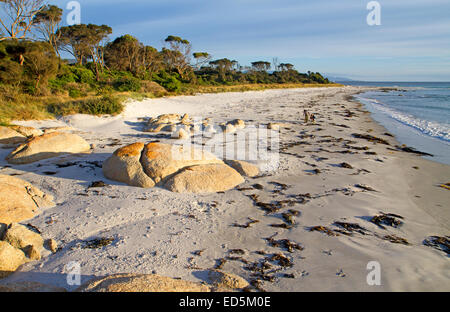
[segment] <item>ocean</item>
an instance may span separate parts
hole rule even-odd
[[[374,82],[346,81],[341,83],[346,85],[384,87],[395,87],[398,91],[372,91],[359,94],[355,97],[372,113],[373,119],[383,125],[389,132],[393,134],[400,143],[433,155],[433,157],[427,156],[425,158],[438,162],[450,165],[450,82]]]

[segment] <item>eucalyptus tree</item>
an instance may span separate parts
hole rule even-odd
[[[188,75],[192,70],[192,68],[190,65],[190,59],[192,47],[189,41],[180,37],[171,35],[164,40],[167,46],[163,48],[162,53],[164,61],[170,70],[175,70],[184,79],[186,79]]]
[[[40,11],[35,15],[33,19],[33,23],[36,27],[37,31],[42,35],[43,39],[49,43],[53,48],[56,54],[59,56],[58,43],[59,36],[58,29],[60,28],[63,12],[63,10],[57,6],[53,5],[47,5]]]
[[[0,41],[8,39],[26,39],[34,24],[34,17],[44,8],[45,0],[0,0],[0,5],[4,12],[4,15],[0,15],[0,23],[2,30],[0,37]]]

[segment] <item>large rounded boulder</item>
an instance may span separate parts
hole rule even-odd
[[[235,187],[244,182],[243,177],[234,169],[224,164],[208,164],[204,165],[199,165],[187,167],[183,169],[178,173],[169,178],[165,184],[165,188],[171,191],[181,193],[196,193],[219,192],[225,191]]]
[[[144,171],[140,161],[142,152],[145,146],[144,143],[139,142],[121,148],[115,151],[113,155],[104,162],[102,169],[105,177],[112,180],[121,182],[133,186],[147,188],[155,186],[154,182]]]
[[[9,163],[16,164],[27,164],[41,160],[59,156],[68,153],[84,153],[90,151],[90,144],[76,134],[55,132],[53,133],[45,134],[37,137],[33,137],[23,144],[22,144],[9,154],[6,159]]]
[[[39,210],[39,208],[45,208],[54,206],[53,197],[44,193],[39,189],[27,182],[18,178],[6,175],[0,175],[0,223],[9,224],[14,222],[18,222],[32,218]]]
[[[145,145],[141,143],[135,143],[116,150],[113,155],[103,163],[103,170],[105,177],[133,186],[144,187],[162,186],[174,192],[184,192],[197,193],[225,191],[233,188],[244,181],[243,177],[234,169],[227,165],[210,152],[190,147],[153,142]]]
[[[223,164],[222,160],[218,159],[216,156],[209,152],[193,148],[186,148],[182,145],[174,145],[158,143],[149,143],[144,147],[142,158],[142,164],[145,172],[157,183],[158,183],[170,175],[175,173],[179,170],[188,166],[208,164]]]
[[[96,278],[79,287],[76,291],[79,292],[211,292],[211,287],[197,283],[151,274],[116,274],[105,277]]]

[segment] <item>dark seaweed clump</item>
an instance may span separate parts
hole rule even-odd
[[[423,242],[424,245],[435,248],[446,253],[448,257],[449,255],[450,257],[450,236],[443,237],[437,236],[431,236],[426,239]]]

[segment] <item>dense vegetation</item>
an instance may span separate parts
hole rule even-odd
[[[159,51],[153,47],[147,46],[131,35],[125,35],[109,41],[112,31],[111,27],[104,25],[82,24],[62,27],[63,10],[53,5],[46,5],[43,0],[1,0],[0,4],[9,18],[9,22],[0,20],[3,29],[0,33],[0,123],[13,118],[42,118],[60,114],[79,113],[102,114],[115,114],[122,110],[121,100],[127,97],[152,97],[170,94],[232,90],[274,87],[289,87],[293,84],[329,84],[330,82],[319,73],[299,73],[292,64],[278,63],[276,58],[273,62],[255,61],[249,66],[242,66],[236,61],[225,58],[213,60],[208,52],[192,52],[192,45],[188,40],[172,35],[165,38],[165,46]],[[63,53],[72,55],[73,61],[61,59]]]

